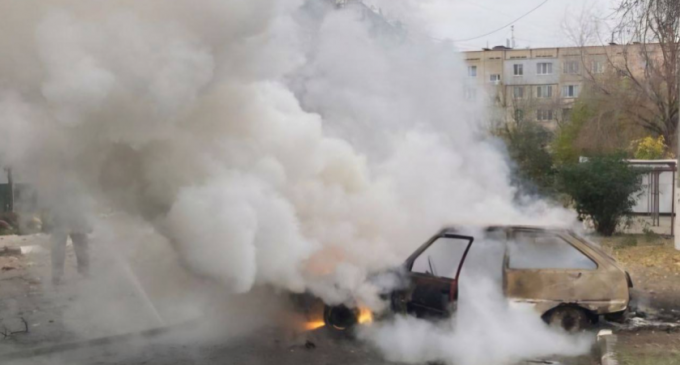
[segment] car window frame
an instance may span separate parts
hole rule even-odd
[[[595,264],[595,268],[591,269],[581,268],[513,268],[509,266],[509,253],[506,246],[506,253],[503,262],[504,270],[515,271],[530,271],[577,272],[586,271],[591,272],[598,271],[601,266],[599,262],[594,257],[572,243],[570,235],[565,235],[558,231],[544,230],[536,229],[516,228],[511,230],[507,241],[515,241],[517,233],[542,234],[546,234],[553,235],[565,241],[565,243],[569,245],[587,258]]]
[[[431,238],[426,243],[422,245],[406,260],[405,265],[406,268],[409,273],[427,275],[419,272],[414,273],[412,270],[416,259],[421,255],[433,244],[440,238],[448,238],[459,239],[467,241],[465,250],[460,260],[456,269],[456,273],[455,278],[450,278],[441,276],[431,275],[434,277],[450,280],[458,282],[462,269],[471,247],[474,241],[474,237],[450,232],[451,231],[444,230]]]

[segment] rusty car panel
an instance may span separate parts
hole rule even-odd
[[[566,304],[572,304],[590,311],[595,314],[606,314],[624,311],[628,307],[629,297],[629,283],[626,272],[610,257],[589,243],[579,239],[567,231],[520,228],[514,227],[511,238],[516,240],[517,232],[529,233],[529,235],[548,236],[552,239],[562,242],[570,247],[574,253],[590,260],[594,263],[593,267],[537,268],[512,268],[507,257],[504,261],[503,285],[506,297],[512,301],[530,303],[534,304],[537,311],[544,313],[558,306]]]

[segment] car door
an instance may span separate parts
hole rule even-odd
[[[443,316],[448,315],[450,307],[457,301],[459,277],[465,260],[473,241],[473,237],[449,233],[443,231],[421,246],[406,262],[406,267],[409,272],[410,284],[406,294],[403,298],[406,312],[422,317]]]

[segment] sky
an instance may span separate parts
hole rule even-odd
[[[506,45],[506,39],[511,39],[511,30],[509,26],[490,35],[473,40],[465,40],[485,34],[513,21],[545,1],[543,0],[422,0],[417,2],[420,16],[420,24],[427,24],[427,29],[422,30],[432,37],[466,41],[454,42],[458,48],[464,51],[480,49],[487,46]],[[611,22],[613,12],[620,0],[548,0],[545,4],[514,24],[515,48],[568,46],[574,45],[565,32],[565,26],[573,25],[582,14]],[[393,8],[396,0],[391,0],[391,4],[377,0],[374,5],[385,9],[387,15],[399,16],[397,12],[389,13]],[[606,27],[602,27],[602,34],[608,33]],[[405,8],[401,8],[401,17]]]

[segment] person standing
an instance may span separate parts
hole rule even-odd
[[[69,236],[72,242],[77,262],[77,269],[80,274],[84,276],[89,276],[90,264],[87,230],[75,230],[64,227],[59,227],[52,234],[51,260],[52,264],[52,280],[53,284],[57,285],[61,283],[64,274],[64,270],[66,251],[66,246]]]
[[[77,271],[84,276],[88,276],[90,271],[90,259],[88,234],[92,231],[87,212],[89,212],[88,205],[83,203],[87,201],[72,189],[67,189],[58,194],[59,199],[50,199],[48,211],[48,228],[51,235],[51,252],[52,282],[56,285],[60,284],[64,275],[67,240],[71,239],[77,262]]]

